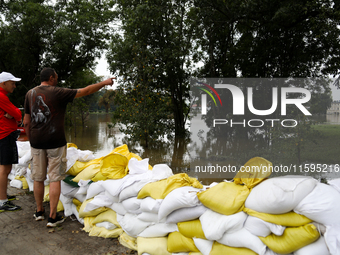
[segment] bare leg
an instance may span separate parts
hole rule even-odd
[[[7,190],[8,176],[11,171],[12,167],[12,165],[0,165],[0,200],[4,200],[7,199]]]
[[[34,195],[37,206],[37,211],[43,211],[44,208],[43,207],[44,188],[44,181],[34,181]]]
[[[53,219],[56,217],[57,209],[58,204],[61,191],[61,185],[60,181],[55,181],[57,182],[50,182],[49,199],[50,197],[50,218],[54,218]]]

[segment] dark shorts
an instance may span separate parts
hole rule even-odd
[[[17,164],[18,162],[18,151],[16,141],[18,137],[17,134],[17,132],[15,131],[6,137],[0,140],[0,165],[6,165]]]

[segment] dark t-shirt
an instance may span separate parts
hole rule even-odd
[[[66,141],[64,127],[64,120],[67,104],[72,102],[78,90],[52,86],[48,86],[40,85],[27,92],[25,99],[25,114],[30,114],[31,118],[30,129],[30,143],[33,148],[42,149],[49,149],[61,147],[66,145]]]

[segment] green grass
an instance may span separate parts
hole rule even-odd
[[[323,124],[319,125],[314,125],[312,129],[319,133],[313,137],[314,142],[310,141],[306,141],[306,142],[301,152],[301,157],[302,161],[315,162],[315,163],[340,164],[340,125],[332,125]]]

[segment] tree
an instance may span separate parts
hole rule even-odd
[[[108,113],[110,108],[112,107],[116,93],[116,91],[114,90],[106,90],[104,94],[100,97],[99,98],[98,105],[100,106],[104,106],[106,113]]]
[[[22,78],[21,84],[14,92],[12,96],[13,102],[18,106],[22,106],[24,102],[24,96],[29,89],[39,84],[39,72],[43,67],[48,66],[55,68],[61,81],[94,67],[96,58],[100,56],[100,51],[105,48],[109,21],[112,13],[111,8],[112,6],[109,0],[92,0],[88,1],[82,0],[63,1],[63,0],[52,1],[42,0],[5,0],[1,2],[0,43],[0,71],[8,71]],[[69,84],[70,88],[74,85]]]
[[[140,131],[149,134],[154,140],[154,126],[142,124],[144,120],[137,120],[131,115],[126,115],[127,111],[137,112],[147,114],[150,118],[145,123],[157,123],[158,128],[168,134],[172,132],[177,136],[183,136],[185,132],[185,125],[189,108],[186,102],[188,96],[189,84],[188,78],[190,74],[192,66],[190,53],[193,48],[193,24],[189,14],[192,2],[179,0],[175,1],[164,0],[160,1],[146,1],[132,0],[126,1],[116,0],[117,16],[121,21],[121,29],[125,32],[123,36],[118,34],[114,36],[107,57],[110,63],[110,69],[119,73],[124,79],[118,91],[121,95],[120,100],[124,97],[124,102],[120,101],[117,110],[120,114],[115,117],[125,116],[124,123],[136,123],[136,128],[139,127]],[[125,130],[131,135],[130,131],[141,133],[134,130]],[[156,122],[150,121],[151,116]],[[143,103],[136,104],[136,100]]]

